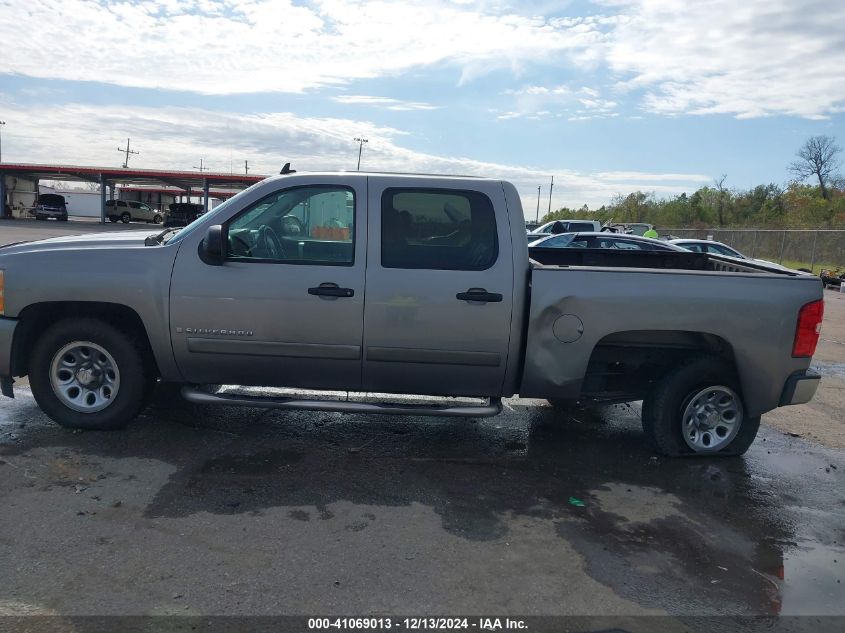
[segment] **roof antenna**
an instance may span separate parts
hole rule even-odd
[[[280,172],[281,175],[296,173],[296,170],[291,169],[290,162],[286,162],[288,163],[285,163]]]

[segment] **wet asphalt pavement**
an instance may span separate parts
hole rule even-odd
[[[0,405],[0,613],[119,614],[451,614],[586,615],[845,614],[845,460],[841,454],[764,426],[745,458],[656,459],[645,446],[636,409],[626,405],[562,416],[537,401],[510,400],[504,414],[486,421],[265,411],[245,408],[206,408],[158,398],[135,425],[119,433],[72,432],[53,425],[40,411],[24,386]]]

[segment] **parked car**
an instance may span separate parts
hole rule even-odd
[[[530,240],[532,236],[540,236],[550,234],[557,234],[569,232],[588,231],[593,231],[597,232],[601,231],[601,223],[597,221],[581,220],[554,220],[539,227],[532,231],[527,231]]]
[[[723,243],[710,240],[683,238],[669,239],[669,242],[675,245],[694,252],[702,252],[739,258],[742,259],[751,259],[735,249]]]
[[[675,238],[668,240],[670,243],[690,251],[730,257],[739,259],[772,267],[776,267],[785,270],[793,270],[776,263],[762,259],[749,257],[735,249],[723,243],[710,240],[706,240],[686,238]],[[800,268],[797,272],[808,274],[812,274],[809,269]]]
[[[165,222],[165,227],[183,227],[192,222],[205,213],[205,208],[202,204],[192,203],[171,203],[168,208],[168,213]]]
[[[121,428],[141,412],[157,381],[180,384],[183,398],[199,404],[373,414],[485,417],[500,413],[502,397],[545,398],[560,407],[568,402],[607,403],[643,400],[642,421],[646,437],[658,452],[668,455],[743,454],[756,436],[763,412],[812,399],[820,378],[810,367],[824,310],[820,278],[707,254],[672,250],[537,248],[530,262],[519,195],[513,184],[493,179],[345,172],[278,175],[256,184],[183,229],[57,238],[1,247],[0,392],[13,398],[13,377],[26,375],[37,404],[58,424],[85,429]],[[431,404],[307,396],[300,398],[238,390],[230,385],[485,398],[485,402]],[[303,230],[287,235],[285,218],[296,217]],[[572,263],[587,254],[601,264]],[[547,263],[544,257],[570,259],[568,264]],[[662,269],[640,265],[647,259]]]
[[[132,221],[140,221],[158,224],[162,223],[162,214],[146,204],[137,201],[127,200],[106,200],[106,215],[110,221],[114,223],[119,220],[124,223],[128,223]]]
[[[68,221],[68,213],[65,198],[60,194],[40,194],[37,199],[33,212],[36,220],[46,220],[52,218],[58,221]]]
[[[608,249],[650,251],[681,251],[685,249],[660,240],[636,236],[606,232],[574,232],[557,235],[549,235],[529,243],[529,253],[538,248],[567,248]]]

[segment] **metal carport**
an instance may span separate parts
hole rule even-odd
[[[19,163],[0,163],[0,216],[5,215],[6,193],[6,177],[16,177],[34,181],[36,194],[39,180],[96,182],[100,185],[101,207],[101,223],[106,221],[106,188],[113,189],[116,183],[131,185],[142,185],[162,187],[175,187],[191,195],[191,191],[202,191],[204,207],[208,210],[209,189],[216,186],[221,194],[234,193],[266,178],[266,176],[228,173],[142,169]]]

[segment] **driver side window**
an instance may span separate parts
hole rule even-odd
[[[332,265],[352,265],[354,261],[355,200],[353,190],[348,187],[320,185],[289,188],[274,193],[260,200],[229,221],[226,231],[228,242],[227,259],[235,261],[248,261],[272,263]]]

